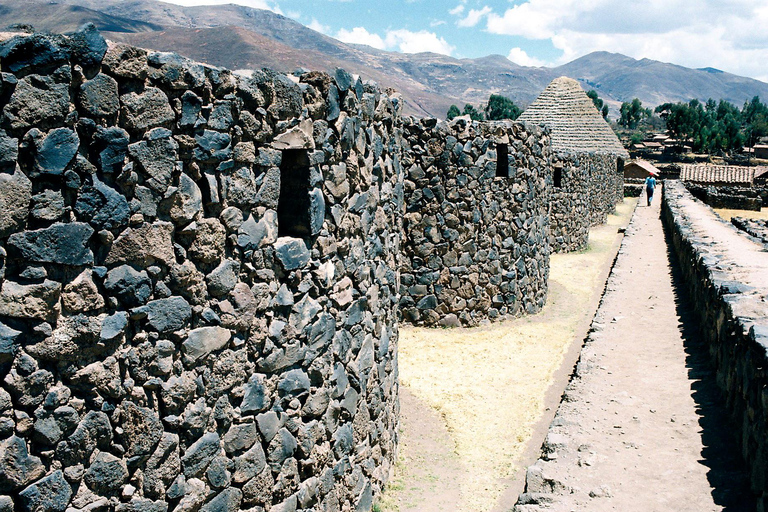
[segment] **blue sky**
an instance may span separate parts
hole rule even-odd
[[[494,54],[500,54],[521,65],[548,66],[563,64],[593,51],[601,50],[622,53],[635,58],[650,58],[691,67],[714,67],[733,73],[768,81],[768,1],[748,0],[391,0],[385,1],[350,0],[165,0],[185,5],[220,3],[235,3],[273,10],[295,19],[305,25],[343,41],[365,44],[381,49],[408,52],[432,51],[460,58],[471,58]]]

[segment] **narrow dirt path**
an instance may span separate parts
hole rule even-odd
[[[589,339],[582,352],[577,376],[569,386],[546,441],[543,458],[528,470],[528,494],[522,496],[516,511],[554,510],[599,512],[604,511],[754,511],[745,471],[720,400],[705,348],[701,343],[685,297],[675,285],[676,275],[670,261],[659,213],[658,197],[652,207],[644,207],[644,197],[630,226]]]

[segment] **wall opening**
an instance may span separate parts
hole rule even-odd
[[[617,173],[623,176],[624,174],[624,161],[622,158],[618,158],[617,161]]]
[[[555,188],[562,188],[562,179],[563,167],[561,166],[556,166],[555,168],[554,166],[553,177],[553,183]]]
[[[310,236],[310,170],[309,156],[307,150],[283,150],[282,161],[280,168],[280,193],[277,212],[278,216],[278,235],[301,238]]]
[[[497,156],[496,169],[496,177],[509,177],[509,159],[508,157],[509,153],[507,144],[497,144],[496,147]]]

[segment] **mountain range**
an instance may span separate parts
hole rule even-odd
[[[564,75],[579,80],[586,90],[595,89],[616,115],[621,102],[637,97],[647,106],[693,99],[725,99],[739,106],[754,96],[768,99],[768,84],[711,68],[693,69],[648,59],[637,60],[617,53],[595,52],[556,68],[519,66],[499,54],[469,60],[431,53],[408,54],[379,50],[368,46],[345,43],[315,31],[291,19],[272,12],[233,4],[188,7],[151,0],[0,0],[0,27],[22,24],[32,25],[36,30],[65,33],[73,31],[86,22],[92,22],[110,39],[162,51],[174,51],[198,61],[237,70],[247,70],[267,67],[289,73],[299,68],[329,71],[339,67],[400,91],[405,99],[407,113],[423,116],[443,117],[451,104],[483,104],[492,93],[508,96],[521,106],[529,105],[552,79]]]

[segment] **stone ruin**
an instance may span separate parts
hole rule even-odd
[[[520,123],[478,124],[461,118],[449,124],[400,117],[402,98],[338,69],[333,76],[313,71],[294,78],[263,69],[246,78],[170,54],[106,42],[91,25],[70,36],[17,35],[0,43],[0,488],[0,510],[158,512],[368,510],[387,479],[396,455],[398,431],[398,321],[473,325],[484,320],[537,311],[545,303],[549,268],[549,195],[553,177],[548,130]]]
[[[590,227],[604,222],[624,196],[623,167],[629,155],[611,128],[602,117],[577,81],[566,77],[561,77],[552,81],[536,100],[524,111],[518,120],[530,124],[544,124],[552,128],[552,164],[553,182],[550,206],[550,243],[553,252],[568,252],[584,249],[587,245]]]
[[[406,120],[404,127],[405,196],[406,200],[404,254],[401,269],[401,315],[410,323],[448,326],[475,325],[483,320],[538,312],[546,303],[549,268],[548,209],[551,180],[548,131],[518,123],[477,123],[462,117],[450,123],[438,123],[434,120]]]

